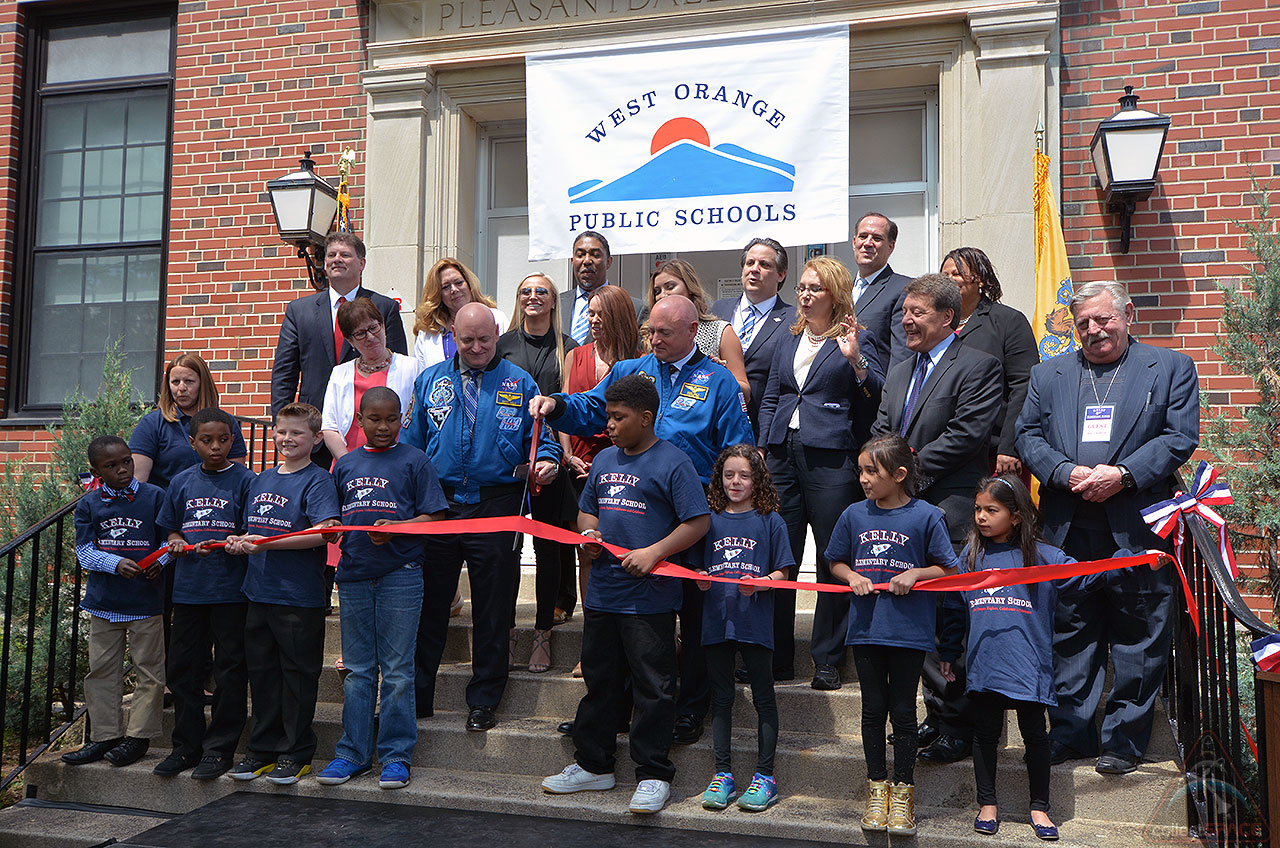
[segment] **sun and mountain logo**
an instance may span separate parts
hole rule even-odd
[[[796,177],[794,165],[755,152],[735,144],[723,143],[712,146],[709,133],[699,121],[687,117],[676,117],[659,126],[652,139],[649,159],[638,167],[609,181],[591,179],[570,187],[568,193],[571,203],[628,201],[793,191]]]

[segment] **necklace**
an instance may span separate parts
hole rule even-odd
[[[356,362],[356,366],[363,374],[370,374],[378,372],[388,368],[393,358],[393,351],[388,351],[385,357],[381,360],[371,364],[366,362],[363,356],[359,357]]]
[[[805,330],[805,337],[808,342],[813,345],[819,345],[826,340],[825,336],[814,334],[810,328],[806,325]]]

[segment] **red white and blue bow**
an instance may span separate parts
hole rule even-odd
[[[1251,649],[1254,662],[1261,671],[1280,672],[1280,634],[1271,634],[1251,641]]]
[[[1212,507],[1234,503],[1233,499],[1227,484],[1217,481],[1218,473],[1214,467],[1201,460],[1195,475],[1192,493],[1177,492],[1172,499],[1159,502],[1143,510],[1142,517],[1161,538],[1169,539],[1172,535],[1175,559],[1180,563],[1182,559],[1182,549],[1185,532],[1184,513],[1196,513],[1218,529],[1220,555],[1234,577],[1238,576],[1238,568],[1226,528],[1226,520]]]

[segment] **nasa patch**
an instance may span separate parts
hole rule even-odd
[[[433,406],[428,408],[428,414],[431,421],[437,430],[442,428],[444,423],[449,416],[452,410],[452,406]]]
[[[692,375],[691,380],[693,383],[702,384],[704,385],[709,383],[712,375],[710,371],[706,370],[698,370]]]
[[[689,397],[681,396],[674,399],[671,403],[672,408],[683,410],[687,410],[692,409],[696,401]]]
[[[517,417],[507,417],[501,419],[498,424],[499,431],[517,431],[520,425],[520,419]]]
[[[502,381],[500,388],[504,391],[515,391],[519,389],[519,382],[518,378],[507,378]]]
[[[428,398],[429,404],[434,407],[452,405],[454,398],[454,391],[451,378],[445,376],[437,379],[433,385]]]

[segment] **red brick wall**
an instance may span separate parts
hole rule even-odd
[[[1065,0],[1061,6],[1062,212],[1074,282],[1115,279],[1128,284],[1139,310],[1136,333],[1155,343],[1181,349],[1196,359],[1202,386],[1216,406],[1238,406],[1255,400],[1249,379],[1228,374],[1212,349],[1222,306],[1216,283],[1241,280],[1251,259],[1244,234],[1234,222],[1251,220],[1254,212],[1248,201],[1251,174],[1266,184],[1280,171],[1280,48],[1280,6],[1249,0],[1204,0],[1200,2],[1163,2],[1156,0]],[[1140,106],[1172,117],[1155,193],[1137,207],[1130,253],[1120,254],[1118,218],[1105,209],[1087,148],[1098,123],[1115,112],[1126,83],[1141,96]]]
[[[353,214],[357,232],[362,231],[361,197],[365,101],[360,84],[367,30],[367,7],[363,1],[246,3],[241,0],[197,0],[179,3],[172,184],[165,337],[166,358],[181,351],[198,351],[210,362],[222,393],[223,405],[235,413],[254,416],[268,415],[271,360],[285,304],[309,291],[302,262],[277,237],[264,183],[295,168],[304,149],[311,148],[319,172],[336,184],[338,155],[349,145],[358,151],[353,176]]]
[[[0,409],[8,387],[8,352],[11,338],[10,331],[13,302],[14,246],[16,216],[16,194],[19,163],[20,127],[18,119],[22,98],[22,83],[21,70],[23,62],[25,29],[23,25],[23,12],[16,3],[0,4],[0,271]]]

